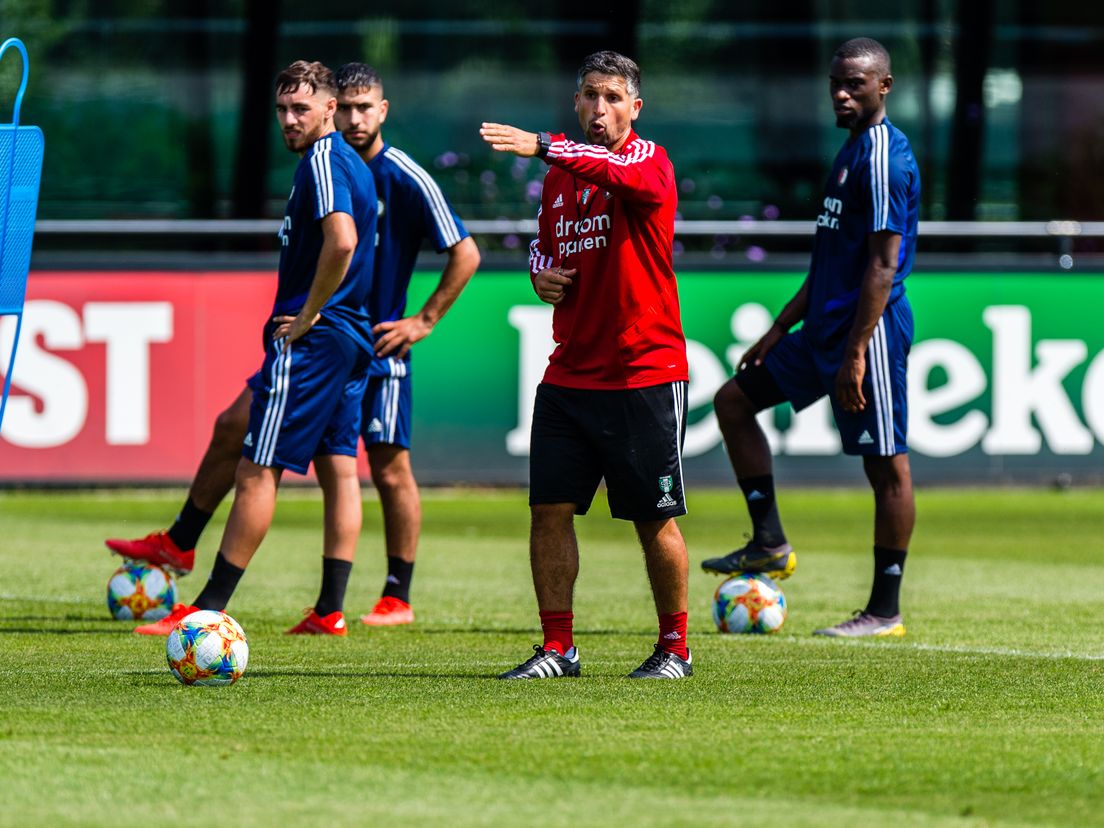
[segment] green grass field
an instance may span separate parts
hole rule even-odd
[[[734,492],[697,492],[682,523],[692,557],[690,629],[696,675],[681,682],[631,682],[621,677],[649,654],[656,630],[644,568],[629,525],[610,521],[601,501],[578,525],[583,555],[575,612],[583,679],[505,684],[490,677],[524,659],[538,635],[526,553],[527,515],[524,492],[428,492],[414,599],[419,622],[407,630],[355,627],[344,640],[283,636],[318,591],[321,506],[314,493],[288,492],[270,534],[229,608],[250,636],[250,664],[244,679],[230,688],[184,688],[166,669],[163,640],[138,637],[107,615],[103,591],[116,562],[101,545],[107,535],[137,535],[166,524],[181,502],[182,492],[0,493],[0,825],[481,825],[748,825],[1065,825],[1104,824],[1104,555],[1101,491],[924,491],[904,588],[906,639],[850,642],[813,638],[811,629],[840,620],[865,602],[870,576],[870,497],[863,491],[783,491],[781,507],[800,559],[796,575],[783,584],[792,610],[784,630],[771,637],[719,636],[708,612],[717,580],[696,570],[697,561],[738,543],[746,522]],[[368,501],[364,534],[346,605],[352,619],[371,607],[384,575],[378,508]],[[210,564],[225,513],[221,511],[200,547],[198,572],[181,582],[182,599],[193,599]]]

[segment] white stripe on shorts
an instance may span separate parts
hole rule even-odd
[[[285,346],[286,338],[282,337],[274,342],[277,353],[272,365],[270,379],[271,390],[254,451],[253,462],[263,466],[272,466],[276,447],[289,392],[292,357],[292,344]]]
[[[880,456],[891,456],[896,453],[895,447],[892,388],[884,318],[879,319],[869,344],[867,356],[869,373],[871,378],[874,399],[872,400],[876,417],[878,437],[878,448]]]
[[[400,381],[396,376],[385,380],[387,391],[385,398],[386,404],[384,414],[387,439],[388,443],[394,443],[397,429],[400,395]]]
[[[687,382],[680,381],[672,383],[673,400],[678,456],[678,468],[680,488],[682,492],[682,503],[685,507],[685,485],[683,477],[683,456],[684,428],[686,409]]]

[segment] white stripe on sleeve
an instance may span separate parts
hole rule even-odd
[[[436,227],[447,248],[451,247],[461,241],[460,231],[444,196],[437,184],[425,170],[404,153],[394,147],[389,147],[386,152],[386,157],[391,160],[402,170],[416,182],[431,211]]]

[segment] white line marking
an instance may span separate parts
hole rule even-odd
[[[959,645],[945,645],[903,641],[896,639],[885,640],[879,639],[856,639],[819,637],[779,636],[775,635],[769,637],[741,636],[725,636],[736,640],[756,641],[783,640],[789,643],[818,646],[847,646],[873,648],[877,647],[963,655],[998,656],[1005,657],[1061,660],[1065,659],[1091,662],[1104,661],[1104,653],[1094,654],[1069,651],[1036,651],[1014,648],[992,647],[974,647]]]

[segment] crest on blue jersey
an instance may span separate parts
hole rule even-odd
[[[848,168],[844,166],[841,170],[838,177],[838,185],[842,186],[845,182],[848,176]]]

